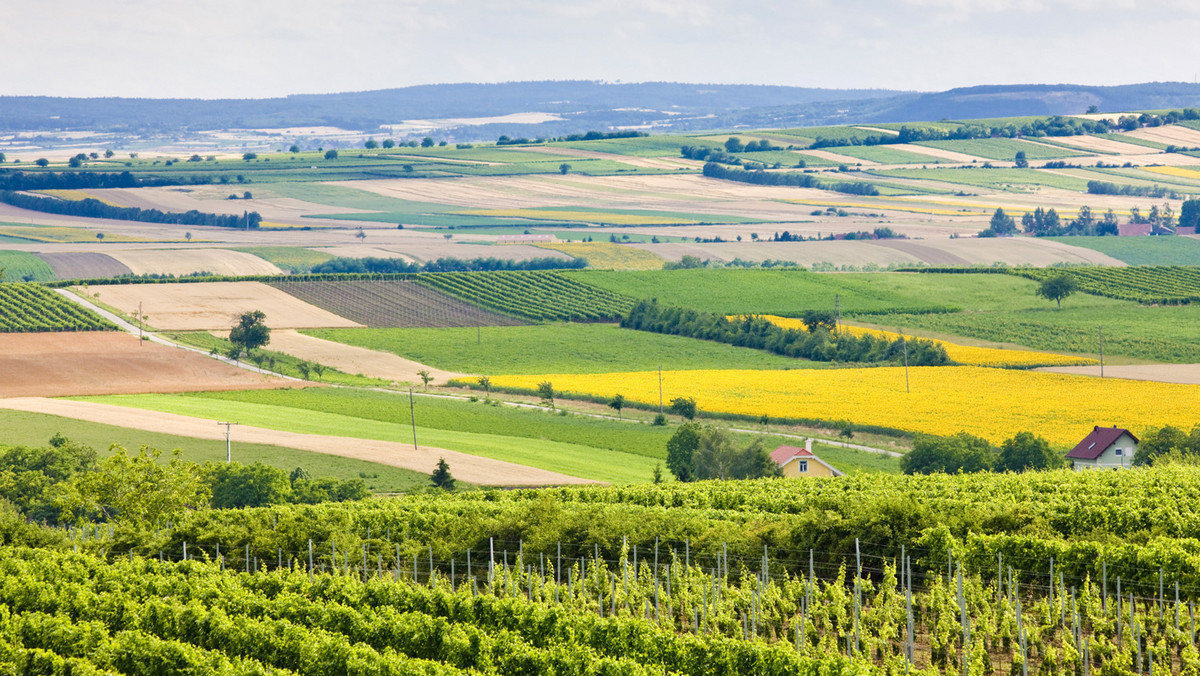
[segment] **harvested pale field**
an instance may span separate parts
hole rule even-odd
[[[86,279],[107,278],[130,274],[131,270],[111,256],[102,253],[84,252],[68,253],[44,253],[34,254],[49,265],[58,279]]]
[[[273,331],[270,349],[292,355],[302,359],[319,363],[347,373],[412,384],[421,383],[419,371],[427,370],[435,383],[444,383],[450,379],[469,375],[433,368],[391,353],[376,351],[305,335],[292,330]]]
[[[806,149],[802,151],[794,151],[800,154],[806,155],[823,159],[840,164],[854,165],[859,164],[863,166],[878,166],[879,163],[864,159],[837,154],[836,147],[831,150],[810,149]]]
[[[1142,155],[1146,153],[1147,148],[1140,145],[1122,142],[1112,138],[1088,135],[1074,136],[1054,137],[1057,142],[1085,150],[1104,153],[1109,152],[1124,155]]]
[[[441,457],[453,466],[455,478],[471,483],[502,486],[528,486],[597,483],[562,474],[439,448],[392,442],[322,435],[303,434],[239,425],[235,431],[237,443],[271,445],[356,459],[428,473],[432,472]],[[37,398],[0,399],[1,408],[48,414],[109,425],[208,440],[224,440],[225,430],[216,420],[151,411],[101,403]]]
[[[287,382],[243,370],[192,351],[162,346],[126,333],[110,332],[0,334],[0,397],[39,397],[133,393],[159,393],[279,387]]]
[[[636,167],[658,169],[696,168],[703,166],[703,162],[683,159],[648,158],[604,152],[561,147],[530,147],[522,149],[531,152],[535,152],[559,157],[608,160],[625,164]]]
[[[776,242],[631,244],[671,260],[678,260],[685,255],[724,261],[740,258],[752,261],[785,260],[808,266],[818,262],[853,266],[901,264],[956,265],[989,264],[999,261],[1011,265],[1047,266],[1056,263],[1083,263],[1100,265],[1125,266],[1123,262],[1093,250],[1041,239],[1027,238],[964,238],[955,239],[877,240],[849,240],[802,242]]]
[[[1170,145],[1190,147],[1200,147],[1200,131],[1177,125],[1168,125],[1157,127],[1146,127],[1121,134]]]
[[[911,144],[895,144],[888,147],[920,154],[947,161],[967,164],[986,161],[985,159],[975,156],[943,149]]]
[[[202,272],[218,275],[238,276],[243,275],[277,275],[283,273],[277,266],[252,254],[226,249],[159,249],[161,250],[114,251],[110,255],[137,275],[155,274],[179,276]]]
[[[135,313],[140,303],[148,325],[161,330],[206,330],[229,329],[242,312],[260,310],[266,315],[266,324],[273,329],[300,328],[361,327],[361,325],[306,303],[284,292],[259,282],[198,282],[194,283],[175,283],[93,286],[88,289],[89,294],[101,302],[130,314]]]
[[[437,238],[422,238],[394,244],[374,247],[363,247],[359,245],[336,246],[319,249],[320,251],[336,256],[356,258],[361,257],[400,258],[418,262],[432,261],[444,257],[465,259],[497,257],[512,260],[524,260],[549,257],[570,260],[570,256],[528,245],[506,245],[499,247],[495,245],[453,242]],[[494,236],[479,235],[479,239],[494,239]],[[469,234],[460,232],[459,236],[470,236]]]
[[[1184,384],[1200,384],[1200,364],[1151,364],[1147,365],[1105,365],[1104,370],[1104,378],[1149,381]],[[1051,367],[1040,368],[1036,370],[1073,375],[1100,376],[1100,365],[1091,366]]]

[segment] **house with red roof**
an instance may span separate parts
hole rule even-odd
[[[771,453],[771,457],[781,469],[784,477],[792,478],[803,477],[834,477],[843,476],[843,473],[814,455],[811,450],[812,440],[808,439],[804,448],[786,445],[780,446]]]
[[[1072,468],[1078,471],[1089,469],[1118,469],[1131,467],[1139,439],[1125,428],[1095,426],[1091,432],[1065,456],[1071,461]]]

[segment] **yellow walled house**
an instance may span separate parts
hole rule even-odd
[[[818,477],[834,477],[843,476],[843,473],[814,455],[811,451],[812,440],[808,439],[804,448],[785,445],[779,447],[771,453],[772,459],[778,464],[784,477],[789,478]]]

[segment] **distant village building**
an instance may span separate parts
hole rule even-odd
[[[1072,464],[1072,469],[1079,471],[1091,469],[1117,469],[1130,467],[1137,450],[1138,439],[1128,430],[1117,427],[1096,427],[1066,455]]]
[[[1128,224],[1118,224],[1118,235],[1123,237],[1126,236],[1148,236],[1152,234],[1152,227],[1149,223],[1138,224],[1128,223]]]
[[[541,243],[552,243],[558,241],[556,236],[552,234],[523,234],[519,235],[502,235],[497,238],[496,244],[518,244]]]
[[[791,478],[804,477],[834,477],[843,476],[843,473],[811,453],[812,440],[808,439],[804,448],[786,445],[780,446],[771,453],[772,460],[776,462],[785,477]]]

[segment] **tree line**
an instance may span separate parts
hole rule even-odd
[[[339,257],[313,266],[312,274],[388,274],[430,272],[453,272],[579,269],[586,267],[588,261],[579,258],[568,260],[552,257],[543,257],[520,260],[501,259],[492,257],[486,258],[462,259],[445,257],[423,263],[410,262],[397,258],[379,258],[375,257],[355,258]]]
[[[88,189],[154,187],[178,184],[178,181],[156,177],[135,177],[130,171],[114,172],[40,172],[28,173],[20,171],[0,171],[0,190],[9,191],[17,191],[63,189]],[[195,182],[207,183],[212,182],[204,176],[201,180]]]
[[[1088,194],[1105,195],[1115,195],[1178,199],[1180,194],[1175,190],[1156,185],[1152,186],[1136,186],[1096,180],[1088,180],[1087,189]]]
[[[836,330],[836,321],[830,313],[808,311],[803,319],[809,330],[786,329],[758,316],[730,319],[720,314],[659,305],[656,300],[642,300],[621,320],[621,326],[625,328],[710,340],[737,346],[765,350],[785,356],[821,361],[881,363],[902,361],[907,351],[907,363],[914,366],[931,366],[948,364],[949,360],[943,347],[929,340],[901,338],[890,340],[869,335],[856,336]]]
[[[183,225],[191,225],[246,229],[257,229],[262,217],[256,212],[245,212],[241,215],[220,215],[191,210],[184,212],[166,212],[156,209],[112,206],[91,198],[80,200],[65,200],[10,191],[0,190],[0,201],[20,208],[49,213],[96,218]]]
[[[647,137],[649,133],[632,130],[622,130],[610,132],[589,131],[582,134],[571,134],[562,136],[545,138],[541,137],[532,140],[524,137],[510,137],[506,135],[499,136],[496,142],[496,146],[511,145],[542,144],[549,142],[569,142]]]
[[[729,167],[710,161],[705,164],[702,173],[707,177],[760,185],[786,186],[830,190],[849,194],[875,196],[879,195],[877,188],[869,183],[857,182],[824,183],[811,174],[792,172],[767,172],[761,169],[753,171]]]

